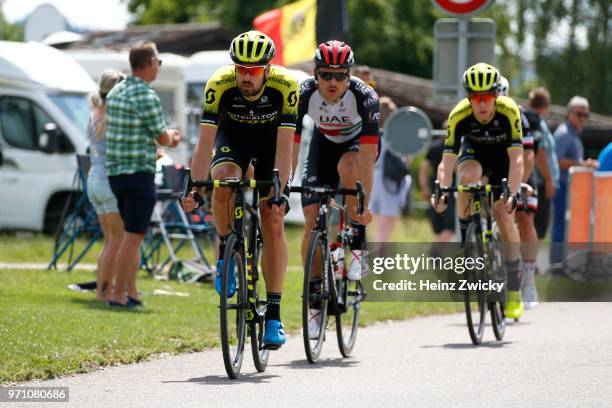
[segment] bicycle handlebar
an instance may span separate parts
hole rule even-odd
[[[505,198],[510,196],[507,178],[503,178],[501,184],[502,185],[493,185],[489,184],[483,185],[479,184],[471,185],[459,185],[456,187],[440,187],[440,184],[438,180],[435,181],[434,186],[434,197],[435,203],[438,203],[441,197],[441,193],[456,192],[472,193],[483,192],[487,193],[501,191]],[[445,204],[446,202],[446,196],[444,196]]]
[[[364,208],[365,195],[365,191],[360,181],[356,181],[356,189],[338,188],[334,188],[311,186],[292,186],[290,190],[291,192],[304,193],[311,193],[325,195],[334,195],[338,194],[343,195],[350,195],[357,196],[358,200],[358,206],[357,211],[360,216],[363,212]]]
[[[273,181],[266,180],[262,181],[258,180],[243,179],[235,178],[227,178],[224,180],[195,180],[191,178],[191,172],[188,167],[185,171],[185,176],[183,184],[183,190],[182,197],[187,198],[193,187],[220,188],[222,187],[236,189],[251,188],[271,186],[275,186],[275,199],[279,199],[281,194],[280,187],[280,178],[278,169],[273,169]]]

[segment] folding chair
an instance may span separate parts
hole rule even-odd
[[[157,190],[157,202],[154,209],[149,230],[141,248],[141,265],[154,276],[167,275],[169,279],[192,282],[206,280],[212,276],[213,269],[205,256],[200,243],[202,239],[214,242],[214,227],[206,214],[186,214],[177,200],[182,192],[182,182],[185,169],[181,166],[163,166],[164,188]],[[194,256],[193,260],[179,258],[178,253],[189,244],[191,246]],[[162,252],[167,250],[167,256]]]
[[[77,164],[78,166],[74,182],[74,191],[69,198],[64,209],[58,226],[52,259],[47,268],[48,270],[53,268],[57,269],[59,260],[66,254],[67,271],[71,271],[87,253],[96,241],[102,237],[102,233],[95,210],[89,201],[86,193],[87,189],[86,185],[88,172],[91,166],[89,155],[76,155]],[[76,247],[77,241],[81,236],[88,237],[88,241],[80,251]]]

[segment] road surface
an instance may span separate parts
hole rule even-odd
[[[519,323],[509,325],[503,342],[495,342],[491,328],[487,327],[484,344],[478,347],[471,346],[462,314],[427,317],[400,322],[382,323],[360,329],[354,357],[346,360],[340,357],[334,336],[328,336],[320,363],[311,366],[305,359],[301,336],[292,336],[281,350],[272,353],[267,371],[257,374],[247,353],[242,375],[238,380],[229,380],[225,374],[220,349],[165,358],[138,364],[109,368],[91,373],[43,382],[34,382],[22,385],[70,386],[70,404],[19,404],[18,407],[67,406],[94,407],[102,406],[135,407],[234,407],[241,405],[260,407],[345,406],[412,407],[610,407],[612,403],[612,303],[548,303],[526,313]]]

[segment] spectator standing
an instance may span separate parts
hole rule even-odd
[[[579,136],[583,129],[590,115],[589,110],[589,103],[585,97],[575,96],[568,102],[567,109],[566,121],[559,126],[554,134],[556,149],[560,171],[559,187],[555,194],[553,201],[554,213],[554,218],[552,234],[552,243],[562,243],[565,238],[565,217],[568,185],[569,169],[573,166],[580,166],[597,167],[597,162],[591,159],[583,160],[583,145]],[[551,248],[550,255],[551,268],[557,269],[563,261],[564,254],[556,248]]]
[[[112,191],[116,196],[120,213],[124,223],[124,233],[115,264],[116,272],[114,290],[110,305],[120,307],[142,306],[136,284],[136,277],[139,264],[139,248],[147,230],[154,205],[156,200],[154,179],[156,167],[157,143],[171,147],[177,146],[180,139],[179,131],[167,129],[159,97],[149,85],[156,78],[162,63],[154,43],[138,43],[130,49],[129,57],[132,74],[125,80],[112,89],[107,98],[108,123],[107,138],[107,155],[106,166]]]
[[[544,152],[547,160],[539,153],[536,155],[533,176],[537,189],[537,194],[539,198],[538,209],[535,215],[534,222],[537,234],[539,239],[543,239],[546,235],[549,226],[551,203],[559,184],[560,173],[554,138],[546,122],[545,118],[549,111],[550,103],[550,94],[546,89],[540,87],[530,91],[528,98],[528,104],[529,112],[533,112],[539,116],[539,126],[533,127],[541,133],[539,140],[539,152]]]
[[[444,144],[444,138],[437,137],[433,139],[428,151],[419,168],[419,183],[421,191],[421,198],[428,203],[431,197],[437,173],[437,169],[442,159]],[[436,235],[436,242],[440,243],[453,241],[455,232],[455,200],[453,195],[449,195],[448,199],[447,208],[441,213],[437,213],[431,208],[428,209],[428,213],[432,226],[433,230]]]
[[[403,170],[407,167],[407,158],[401,158],[386,149],[383,140],[380,157],[376,164],[375,169],[370,206],[375,222],[374,242],[388,242],[395,227],[399,220],[402,209],[406,203],[410,180],[409,176],[398,179],[391,178],[389,172],[395,173],[393,175],[401,174]],[[398,108],[389,97],[381,97],[379,101],[380,103],[380,120],[381,136],[384,124],[389,115]],[[392,166],[394,169],[390,170]]]
[[[117,252],[123,236],[123,223],[118,208],[116,199],[111,189],[105,168],[106,152],[106,131],[108,123],[106,108],[106,98],[111,89],[126,77],[119,72],[114,70],[105,70],[101,76],[98,92],[92,95],[90,99],[92,110],[90,115],[87,129],[91,166],[87,180],[87,195],[97,214],[104,238],[103,248],[98,257],[97,270],[96,299],[100,301],[110,301],[112,284],[115,273],[115,267],[114,262],[117,256]]]

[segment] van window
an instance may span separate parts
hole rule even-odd
[[[189,83],[187,86],[187,102],[190,106],[195,107],[202,109],[204,98],[204,89],[206,85],[206,81],[202,83]]]
[[[165,90],[157,90],[157,94],[160,99],[166,122],[170,127],[176,126],[176,117],[174,107],[174,92]]]
[[[35,130],[35,135],[40,136],[44,131],[45,125],[51,123],[55,123],[51,117],[39,107],[37,105],[33,105],[34,116]]]
[[[7,96],[0,99],[0,126],[4,140],[10,145],[19,148],[31,150],[38,150],[37,138],[35,138],[34,125],[34,121],[30,102],[26,99],[17,97],[11,97]]]
[[[88,96],[85,94],[56,94],[52,95],[49,95],[53,101],[73,123],[77,126],[84,138],[87,138],[87,125],[90,113],[88,101]]]

